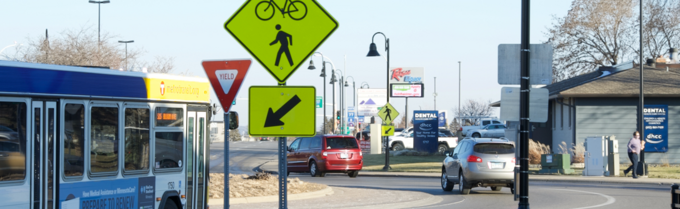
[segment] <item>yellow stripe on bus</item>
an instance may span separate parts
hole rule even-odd
[[[182,81],[178,80],[150,78],[144,78],[147,89],[147,98],[150,99],[183,101],[198,101],[209,102],[210,98],[210,86],[209,82]]]

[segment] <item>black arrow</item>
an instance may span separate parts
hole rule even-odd
[[[390,128],[384,132],[386,133],[384,134],[388,134],[390,131],[391,130],[393,129],[391,128]]]
[[[285,124],[281,121],[281,118],[285,115],[291,110],[298,104],[301,102],[300,98],[296,95],[287,102],[280,108],[275,112],[274,113],[272,108],[269,108],[267,116],[264,127],[281,126]]]

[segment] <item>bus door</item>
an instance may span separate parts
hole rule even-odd
[[[187,208],[205,208],[207,177],[208,173],[206,171],[206,145],[205,147],[206,139],[206,112],[188,111],[188,116],[187,147],[187,197]]]
[[[57,131],[57,103],[54,101],[33,101],[31,112],[32,135],[33,170],[31,181],[31,198],[33,203],[30,208],[37,209],[55,209],[57,201],[55,201],[56,197],[56,187],[58,179],[56,176],[58,172],[54,171],[57,167],[56,153],[57,141],[55,137],[58,136]]]

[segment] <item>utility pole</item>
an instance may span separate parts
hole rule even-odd
[[[530,117],[529,113],[530,89],[530,68],[529,63],[530,59],[530,0],[522,0],[521,34],[521,52],[520,63],[521,71],[520,104],[520,160],[520,172],[519,203],[518,208],[523,209],[530,209],[529,198],[528,170],[529,162],[528,149]]]

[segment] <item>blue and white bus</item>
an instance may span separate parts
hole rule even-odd
[[[107,69],[0,61],[0,193],[2,197],[0,209],[60,209],[90,208],[94,209],[125,208],[143,209],[168,208],[206,208],[208,165],[207,157],[210,114],[210,86],[207,79],[134,72],[123,72]]]

